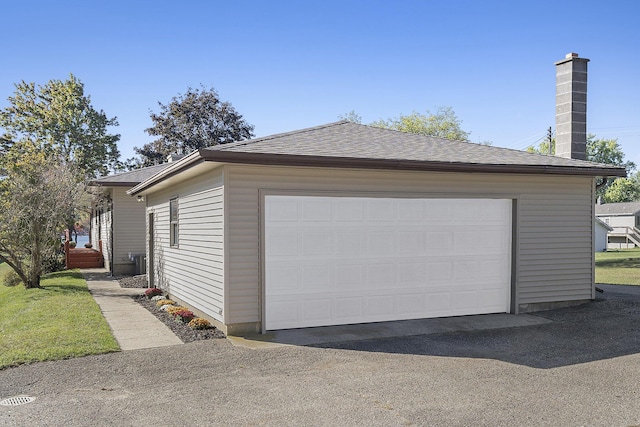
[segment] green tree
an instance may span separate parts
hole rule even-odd
[[[362,117],[354,110],[352,110],[347,113],[338,115],[340,116],[337,117],[341,120],[349,121],[350,122],[360,124],[362,123]]]
[[[166,105],[159,102],[160,110],[158,114],[151,112],[151,118],[153,126],[145,130],[149,135],[158,137],[158,139],[139,148],[135,146],[134,151],[141,156],[141,166],[147,166],[166,162],[167,157],[171,154],[188,154],[193,151],[201,148],[243,140],[253,137],[254,126],[249,124],[235,109],[230,103],[221,101],[217,92],[212,88],[207,90],[203,88],[199,89],[188,88],[185,94],[175,97]]]
[[[35,288],[40,286],[40,278],[45,271],[46,262],[60,250],[59,232],[68,220],[68,211],[62,207],[72,206],[81,194],[82,186],[76,182],[73,169],[60,163],[57,157],[47,154],[38,144],[31,141],[21,141],[14,144],[10,150],[0,159],[0,165],[6,175],[0,182],[0,260],[6,262],[17,274],[27,288]]]
[[[51,80],[43,86],[37,86],[33,83],[22,82],[15,85],[15,94],[8,98],[10,105],[0,112],[0,126],[4,131],[4,135],[0,138],[1,150],[5,152],[13,147],[17,141],[30,141],[36,144],[39,148],[59,158],[62,163],[69,165],[73,164],[79,175],[78,179],[101,176],[116,168],[119,156],[117,145],[120,135],[109,133],[108,127],[119,125],[116,118],[108,118],[102,110],[98,111],[92,106],[90,97],[84,94],[84,84],[72,74],[65,80]]]
[[[592,134],[588,134],[586,144],[586,150],[587,160],[593,162],[619,166],[624,166],[629,174],[635,170],[636,166],[634,162],[630,161],[624,161],[625,156],[617,140],[618,139],[600,139]],[[531,153],[555,155],[555,138],[547,139],[535,146],[530,146],[525,150]],[[605,195],[611,185],[622,178],[599,178],[597,185],[597,191],[596,196],[601,197],[603,201],[606,199]],[[611,198],[619,197],[623,199],[620,187],[616,192],[617,196],[610,195]],[[551,144],[551,150],[548,149]],[[625,184],[617,184],[621,186]]]
[[[593,134],[588,134],[586,144],[586,150],[587,160],[594,162],[612,165],[625,166],[628,173],[632,172],[636,167],[635,163],[630,161],[624,162],[625,155],[616,139],[599,139]],[[526,151],[531,153],[555,155],[555,138],[547,138],[536,146],[533,145],[526,148]],[[548,149],[551,144],[551,150]]]
[[[640,200],[640,180],[637,172],[635,175],[629,178],[620,178],[615,180],[607,187],[602,196],[602,203],[608,203],[631,202]]]
[[[398,117],[385,120],[383,119],[371,123],[372,126],[425,135],[461,141],[469,141],[469,137],[470,133],[463,130],[461,126],[462,122],[457,116],[451,107],[441,107],[434,113],[427,111],[427,114],[421,114],[415,111],[409,115],[401,115]]]
[[[594,162],[622,166],[626,167],[627,173],[631,173],[636,167],[635,163],[630,161],[624,161],[625,156],[617,140],[618,139],[597,139],[595,135],[589,134],[587,138],[587,143],[586,147],[587,155],[587,159]]]
[[[526,148],[526,152],[547,155],[555,155],[555,137],[551,141],[547,140],[540,142],[538,146],[530,146]],[[549,148],[551,145],[551,149]]]

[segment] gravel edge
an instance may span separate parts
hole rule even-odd
[[[173,316],[156,308],[155,302],[145,297],[142,293],[140,295],[131,297],[139,304],[146,309],[169,328],[183,343],[209,339],[215,339],[226,338],[225,334],[221,331],[213,326],[209,329],[195,330],[188,326],[188,324],[174,320]],[[122,288],[138,288],[143,289],[147,288],[146,276],[142,275],[141,276],[123,277],[117,279]]]

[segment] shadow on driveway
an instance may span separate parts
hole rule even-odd
[[[314,345],[316,347],[402,354],[491,359],[543,369],[560,367],[640,353],[640,288],[609,285],[599,286],[605,288],[605,294],[598,294],[596,301],[580,306],[535,313],[537,317],[541,317],[552,321],[544,324],[498,329],[478,330],[393,338]]]

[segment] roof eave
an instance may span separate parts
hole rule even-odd
[[[424,161],[384,159],[372,159],[319,156],[310,156],[281,154],[236,152],[203,149],[199,151],[203,160],[230,163],[291,166],[350,168],[398,170],[458,172],[526,174],[544,174],[625,177],[627,171],[622,167],[588,167],[541,165],[482,164],[472,163]]]
[[[126,193],[132,196],[137,195],[159,183],[205,161],[210,162],[281,166],[323,167],[367,169],[445,172],[488,173],[517,174],[545,174],[558,175],[622,177],[626,176],[626,170],[622,167],[592,167],[536,165],[487,164],[383,159],[312,156],[263,153],[232,152],[228,151],[200,149],[170,166],[143,182],[134,184]]]
[[[200,153],[203,149],[198,151],[195,151],[159,172],[148,179],[136,185],[128,190],[127,195],[134,196],[140,193],[156,184],[169,178],[179,173],[184,170],[192,167],[202,162],[203,160]]]
[[[93,181],[89,181],[88,185],[90,186],[109,187],[127,187],[131,188],[141,183],[139,181],[133,182],[117,182]]]

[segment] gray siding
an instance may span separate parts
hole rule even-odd
[[[597,221],[594,225],[594,251],[599,252],[606,251],[607,247],[608,239],[608,230]]]
[[[219,321],[224,322],[224,188],[222,167],[174,186],[169,190],[163,190],[147,196],[147,213],[154,213],[154,271],[149,273],[154,275],[156,285],[163,288],[185,303]],[[169,239],[169,199],[178,196],[178,213],[179,241],[177,247],[171,247]]]
[[[144,254],[145,250],[146,235],[145,226],[146,222],[145,217],[145,208],[144,203],[138,202],[137,199],[126,194],[127,188],[118,187],[113,189],[113,221],[114,225],[113,230],[113,260],[115,274],[134,274],[135,264],[129,259],[129,252],[133,255]]]
[[[112,239],[111,240],[112,231],[112,210],[107,210],[103,216],[102,227],[101,231],[102,239],[102,246],[103,256],[106,268],[110,271],[111,269],[112,247],[111,245]]]
[[[636,217],[632,215],[597,215],[602,221],[615,228],[616,227],[622,228],[627,227],[634,227],[636,222]]]
[[[329,195],[338,194],[425,197],[490,197],[515,199],[517,208],[515,213],[514,268],[516,286],[515,301],[517,306],[534,303],[583,300],[592,298],[594,274],[593,269],[593,179],[586,177],[518,175],[376,171],[337,169],[225,165],[227,205],[227,278],[226,282],[228,313],[225,324],[260,322],[262,298],[260,262],[260,189],[276,194],[288,191],[300,191]]]
[[[94,249],[99,249],[99,241],[102,240],[102,247],[104,263],[104,267],[110,270],[111,268],[111,262],[110,264],[112,250],[111,245],[111,235],[112,213],[110,206],[105,200],[102,200],[101,205],[102,211],[99,215],[97,214],[92,218],[91,227],[91,242]],[[105,194],[111,195],[112,192],[110,188]]]

